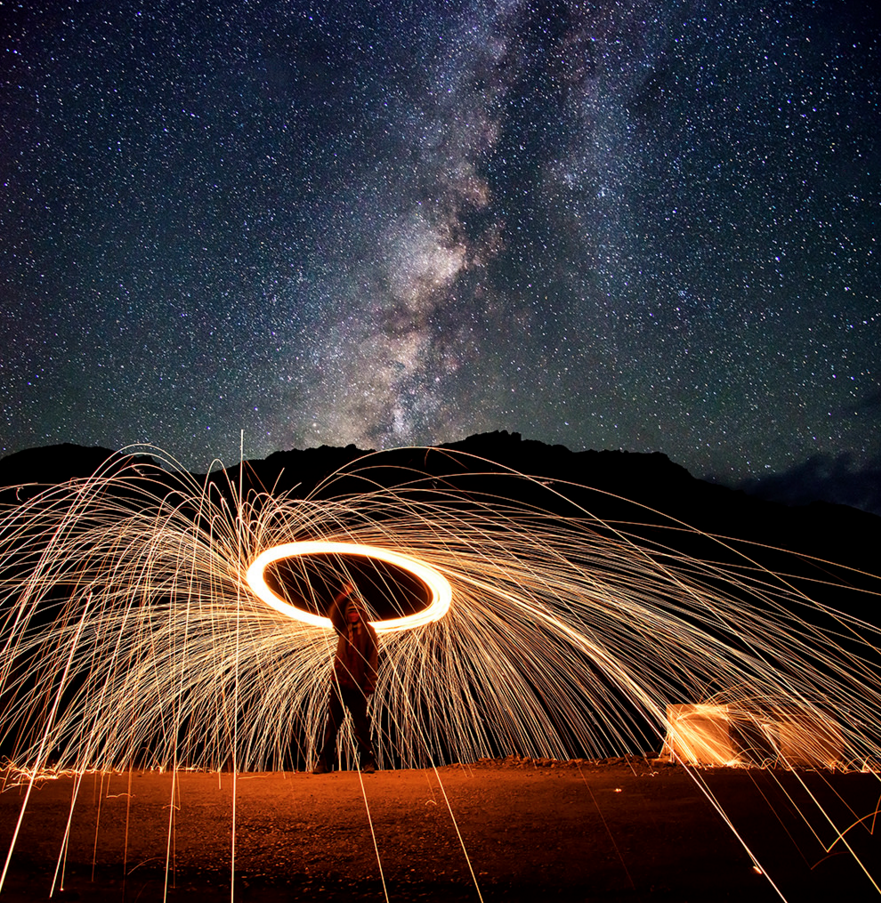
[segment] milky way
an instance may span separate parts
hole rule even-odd
[[[880,204],[879,24],[861,3],[656,2],[264,2],[36,3],[3,7],[0,185],[0,307],[3,333],[0,452],[65,441],[114,447],[149,440],[194,468],[238,457],[241,429],[248,457],[325,443],[380,447],[450,441],[502,428],[570,447],[662,451],[694,472],[733,482],[810,466],[861,472],[881,462],[877,224]]]

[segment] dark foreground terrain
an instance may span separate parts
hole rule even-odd
[[[881,896],[859,863],[881,884],[881,822],[874,831],[881,786],[876,775],[719,769],[694,771],[640,759],[599,763],[542,764],[512,760],[421,770],[359,774],[238,774],[233,795],[233,774],[141,772],[85,776],[78,786],[73,776],[43,781],[31,793],[0,901],[48,899],[76,791],[67,849],[54,898],[87,901],[228,900],[259,901],[308,900],[440,900],[684,901],[809,899],[878,900]],[[4,861],[26,792],[9,772],[0,799],[0,840]],[[233,800],[235,804],[235,885],[230,888]],[[698,785],[703,782],[732,823],[727,825]],[[851,827],[841,840],[812,800],[813,796],[840,830]]]

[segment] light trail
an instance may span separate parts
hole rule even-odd
[[[232,760],[236,772],[310,766],[320,746],[332,655],[328,620],[316,612],[333,579],[309,588],[308,558],[344,579],[361,579],[353,560],[399,568],[426,590],[426,606],[393,619],[370,607],[385,593],[392,611],[399,602],[392,571],[383,572],[366,598],[368,614],[380,633],[381,668],[371,708],[379,767],[418,767],[511,754],[564,759],[618,755],[660,748],[663,739],[687,740],[667,718],[668,704],[700,702],[724,710],[732,725],[748,723],[763,732],[776,759],[785,764],[790,750],[829,759],[829,739],[816,736],[817,726],[835,720],[834,767],[870,771],[881,761],[879,629],[821,603],[720,540],[718,561],[697,559],[639,538],[623,524],[606,524],[570,503],[565,516],[551,510],[561,497],[552,486],[515,475],[547,499],[547,510],[491,495],[497,475],[480,475],[481,492],[462,492],[417,475],[396,491],[372,485],[368,460],[357,471],[367,491],[336,497],[279,497],[151,468],[140,465],[47,489],[0,513],[0,750],[15,768],[27,770],[32,782],[49,767],[77,771],[146,767],[219,769]],[[298,565],[314,610],[293,605],[269,587],[266,570],[285,561]],[[354,753],[343,743],[342,757],[351,763]]]
[[[363,557],[392,564],[414,575],[427,587],[431,595],[429,603],[425,608],[407,616],[370,622],[379,634],[414,629],[441,619],[449,611],[453,590],[444,576],[434,569],[411,557],[380,548],[348,542],[307,541],[287,543],[268,549],[261,553],[246,572],[246,580],[252,591],[272,608],[291,618],[319,628],[333,629],[330,619],[292,605],[276,595],[266,582],[264,575],[265,569],[274,562],[291,558],[329,553],[338,555]]]

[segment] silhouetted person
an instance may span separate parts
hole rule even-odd
[[[348,709],[352,717],[355,736],[360,752],[362,773],[374,773],[375,763],[370,737],[370,727],[367,711],[367,703],[376,686],[378,643],[376,630],[368,623],[363,605],[354,593],[356,588],[348,582],[335,599],[328,614],[338,636],[329,699],[327,723],[321,752],[313,774],[321,774],[330,771],[338,733]]]

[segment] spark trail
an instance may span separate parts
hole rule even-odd
[[[51,488],[6,513],[0,525],[0,555],[4,563],[0,663],[4,747],[15,764],[83,769],[120,767],[135,761],[161,766],[220,767],[234,752],[243,770],[281,768],[291,745],[307,760],[312,756],[327,689],[331,632],[315,617],[312,624],[292,619],[257,596],[246,577],[259,556],[286,543],[331,543],[320,565],[342,576],[354,573],[345,549],[367,546],[419,563],[448,581],[453,597],[447,614],[411,630],[382,633],[383,664],[374,704],[381,760],[386,764],[416,765],[512,752],[539,756],[606,755],[644,749],[663,735],[668,702],[705,699],[708,688],[726,688],[726,702],[785,700],[815,710],[851,712],[853,724],[844,724],[843,765],[878,760],[877,737],[856,726],[877,725],[881,688],[872,666],[878,630],[841,613],[831,621],[848,642],[806,617],[822,608],[775,576],[756,568],[729,568],[640,545],[586,515],[566,518],[498,498],[428,491],[418,479],[397,490],[380,489],[330,500],[278,498],[257,492],[244,499],[182,474],[144,475],[133,469]]]
[[[394,490],[370,483],[370,461],[355,465],[368,489],[354,494],[299,499],[198,480],[183,472],[131,466],[47,489],[4,511],[0,520],[0,747],[13,765],[36,773],[43,769],[108,770],[139,764],[163,768],[270,770],[312,764],[319,746],[334,642],[319,609],[329,586],[365,576],[357,564],[359,546],[382,551],[389,563],[414,562],[450,588],[447,611],[380,633],[381,667],[372,707],[380,767],[415,767],[512,753],[542,757],[603,756],[659,748],[668,731],[667,704],[710,699],[733,713],[770,711],[781,704],[806,713],[802,750],[818,742],[810,727],[833,712],[841,715],[836,767],[866,769],[880,762],[878,629],[845,613],[833,611],[743,555],[739,564],[721,565],[638,540],[623,526],[604,523],[572,504],[568,516],[550,510],[556,490],[522,476],[548,497],[548,509],[493,496],[493,475],[486,475],[481,493],[465,493],[416,474]],[[294,556],[294,600],[271,605],[254,591],[247,575],[285,557],[285,547]],[[394,572],[382,571],[366,599],[372,620],[389,617],[370,606],[403,612]],[[312,608],[311,618],[290,617],[286,606]]]

